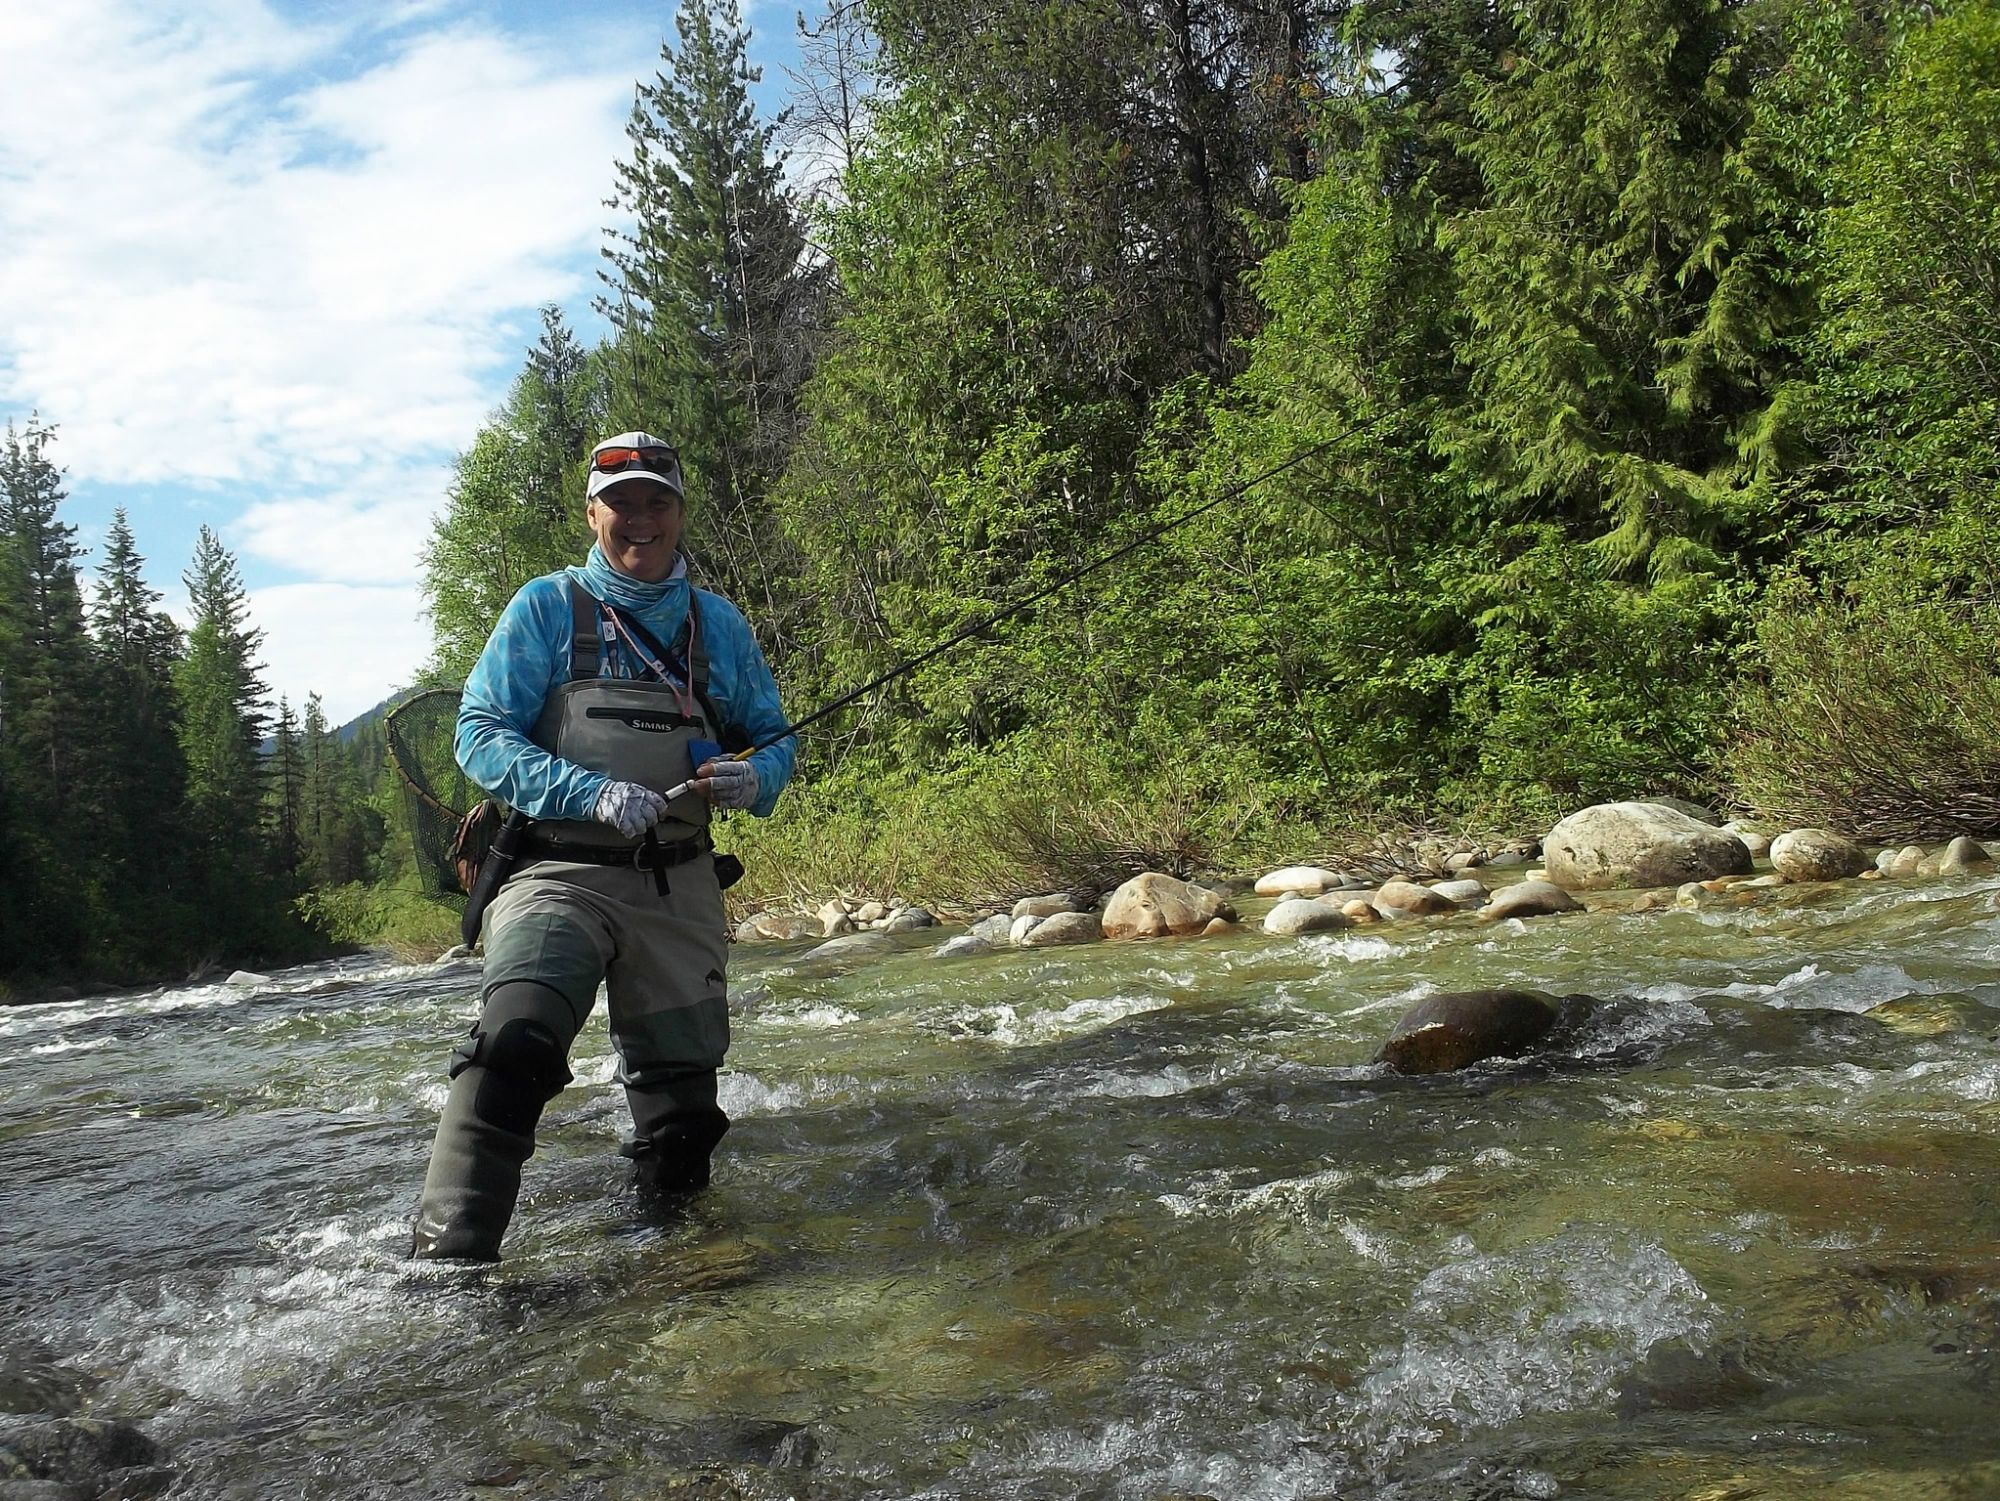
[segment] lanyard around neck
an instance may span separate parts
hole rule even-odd
[[[622,640],[628,649],[663,683],[673,689],[683,714],[691,718],[695,713],[690,672],[684,668],[679,674],[673,671],[648,649],[635,630],[624,622],[614,607],[606,603],[602,605],[606,619],[606,637],[611,640]]]

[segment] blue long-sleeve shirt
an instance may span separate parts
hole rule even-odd
[[[584,568],[570,568],[532,580],[520,589],[502,613],[463,690],[454,747],[459,764],[476,784],[532,818],[588,820],[609,777],[552,755],[531,739],[551,689],[568,679],[573,624],[569,590],[572,578],[588,590]],[[708,660],[708,695],[726,723],[738,725],[757,742],[779,733],[787,723],[769,666],[742,614],[722,596],[699,589],[698,616]],[[669,581],[659,601],[645,608],[615,607],[664,643],[676,642],[686,615],[691,588],[684,575]],[[797,742],[788,738],[749,757],[758,777],[759,795],[750,812],[768,817],[793,771]],[[622,641],[605,641],[606,663],[613,677],[645,677],[643,666],[629,659]]]

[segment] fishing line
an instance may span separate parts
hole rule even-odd
[[[1386,410],[1319,443],[1298,451],[1281,462],[1225,490],[1113,550],[1067,572],[1047,586],[957,632],[949,638],[846,693],[766,739],[734,754],[730,759],[742,759],[793,736],[889,682],[910,673],[954,647],[1061,591],[1085,576],[1146,546],[1181,526],[1397,414]]]
[[[931,648],[892,667],[764,739],[728,757],[737,761],[789,739],[888,683],[912,673],[962,643],[1015,616],[1265,482],[1295,468],[1399,414],[1386,410],[1321,442],[1296,451],[1287,458],[1156,525],[1110,551],[1064,572],[1049,584],[963,628]],[[419,842],[434,861],[450,846],[459,814],[452,801],[477,800],[482,794],[472,786],[447,749],[443,753],[457,798],[443,794],[427,771],[426,746],[450,744],[450,722],[456,719],[459,691],[441,688],[414,695],[389,713],[386,724],[388,760],[421,807]],[[670,798],[686,791],[686,782],[664,794]],[[1307,498],[1312,510],[1322,509]]]

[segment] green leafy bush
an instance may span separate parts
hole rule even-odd
[[[1913,594],[1909,568],[1901,558],[1879,565],[1846,589],[1791,579],[1770,592],[1756,632],[1763,672],[1746,682],[1738,697],[1739,738],[1728,757],[1743,798],[1769,819],[1834,827],[1864,839],[1883,841],[2000,833],[2000,606],[1993,595]]]

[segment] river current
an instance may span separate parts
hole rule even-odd
[[[271,977],[0,1010],[0,1346],[74,1371],[89,1413],[133,1419],[169,1451],[177,1497],[1379,1498],[1946,1497],[2000,1491],[2000,878],[1782,888],[1753,905],[1480,924],[1466,916],[1299,938],[1240,935],[934,959],[937,932],[846,970],[801,962],[803,943],[734,950],[735,1039],[722,1097],[734,1120],[711,1191],[673,1213],[642,1202],[616,1149],[624,1111],[599,1007],[545,1123],[501,1266],[481,1271],[403,1259],[450,1046],[477,1011],[476,963],[407,967],[366,955]],[[1479,985],[1594,993],[1606,1002],[1565,1056],[1399,1080],[1369,1062],[1397,1015],[1427,994]]]

